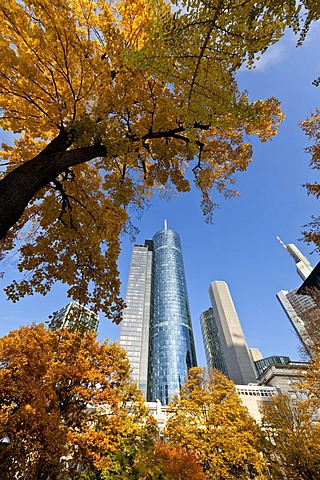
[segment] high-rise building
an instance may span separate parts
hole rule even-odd
[[[84,306],[74,301],[66,305],[56,312],[54,312],[53,317],[49,324],[49,330],[57,330],[68,327],[68,328],[81,331],[85,333],[88,332],[96,332],[98,328],[99,322],[99,318],[98,314],[90,310]]]
[[[157,232],[153,237],[154,255],[152,310],[152,318],[150,336],[150,396],[152,400],[159,399],[163,404],[167,404],[173,396],[178,393],[186,378],[188,369],[196,365],[196,359],[192,327],[185,276],[181,244],[179,236],[176,232],[167,228],[165,222],[165,228]]]
[[[152,241],[146,241],[144,245],[134,245],[131,260],[125,300],[126,306],[123,313],[123,318],[121,323],[119,343],[121,347],[125,349],[132,369],[132,378],[137,383],[143,394],[144,398],[147,398],[148,371],[149,361],[149,337],[151,310],[152,267],[153,257],[153,248]]]
[[[217,327],[226,365],[228,376],[235,384],[244,385],[256,382],[257,375],[251,355],[249,351],[245,337],[235,308],[227,285],[224,281],[215,281],[210,284],[209,293],[212,305],[213,313]]]
[[[310,310],[315,307],[315,303],[311,297],[307,295],[301,295],[297,294],[297,289],[290,291],[282,290],[276,294],[277,298],[286,314],[298,337],[308,352],[308,347],[312,341],[308,333],[305,320],[302,318],[304,313]]]
[[[294,244],[291,244],[285,245],[279,237],[277,237],[277,238],[281,244],[294,260],[296,265],[296,270],[298,274],[303,281],[306,280],[309,275],[313,270],[313,268],[310,263],[307,259]]]
[[[312,341],[307,330],[305,321],[301,318],[301,314],[315,307],[315,301],[308,295],[297,294],[298,288],[290,291],[282,290],[276,294],[280,303],[291,323],[297,335],[308,352],[308,347]],[[305,281],[314,269],[306,258],[294,244],[286,245],[277,237],[281,244],[289,253],[294,260],[296,265],[296,270],[301,279]]]
[[[133,378],[141,389],[146,399],[150,401],[159,400],[162,404],[167,405],[174,395],[177,395],[186,378],[188,369],[196,365],[196,358],[184,269],[181,245],[179,235],[168,227],[165,221],[165,228],[154,235],[153,240],[146,240],[145,245],[135,245],[133,249],[125,302],[127,306],[124,312],[120,333],[119,343],[127,352],[129,360],[133,370]]]
[[[214,368],[220,370],[224,375],[228,376],[228,372],[219,334],[217,323],[212,307],[202,313],[200,317],[200,323],[202,334],[207,364],[210,368]]]

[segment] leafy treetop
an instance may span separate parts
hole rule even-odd
[[[15,281],[6,290],[13,302],[26,294],[37,292],[45,294],[57,280],[70,285],[69,296],[103,311],[118,322],[123,305],[119,297],[119,282],[116,262],[119,254],[119,236],[130,229],[129,207],[141,208],[157,188],[167,193],[171,188],[183,193],[191,189],[187,170],[192,169],[195,184],[202,193],[202,210],[209,221],[214,204],[209,195],[213,187],[228,197],[236,193],[231,187],[234,172],[245,170],[252,157],[252,148],[245,136],[255,134],[264,142],[274,135],[283,116],[276,98],[250,102],[247,93],[239,90],[235,78],[236,73],[245,63],[251,68],[255,58],[280,38],[288,25],[299,31],[299,6],[293,1],[214,0],[210,2],[190,0],[167,2],[160,0],[56,0],[8,0],[0,4],[0,89],[1,127],[17,135],[13,146],[3,144],[2,155],[5,169],[0,182],[0,207],[2,251],[13,249],[17,239],[22,240],[18,269],[28,273],[20,283]]]
[[[210,371],[198,368],[194,368],[189,371],[189,376],[181,391],[180,399],[176,398],[170,405],[172,412],[168,420],[166,433],[171,444],[185,448],[197,455],[202,466],[206,479],[222,478],[228,480],[255,478],[257,480],[266,480],[265,471],[266,464],[260,454],[259,440],[260,436],[260,429],[241,402],[233,383],[217,370]]]
[[[121,447],[121,439],[126,433],[138,440],[147,435],[148,425],[148,416],[141,394],[131,381],[129,364],[124,351],[115,344],[98,344],[93,334],[83,334],[65,329],[52,332],[45,330],[42,325],[23,327],[0,339],[0,417],[1,429],[9,434],[11,442],[9,448],[0,459],[0,476],[44,479],[51,478],[65,478],[66,472],[73,478],[78,478],[78,467],[101,470],[109,468],[112,462],[112,457]]]

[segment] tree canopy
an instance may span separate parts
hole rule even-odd
[[[234,480],[254,478],[258,480],[265,480],[265,464],[259,452],[259,428],[241,402],[233,383],[217,370],[207,372],[205,369],[194,368],[189,371],[189,377],[181,391],[180,399],[176,398],[170,405],[172,412],[168,420],[166,432],[170,444],[183,447],[197,455],[204,472],[205,478],[214,480],[220,478],[227,480]]]
[[[265,438],[264,454],[268,460],[269,467],[271,472],[272,478],[281,480],[284,478],[289,478],[293,480],[318,480],[320,473],[320,426],[318,421],[319,417],[316,409],[309,400],[299,400],[286,395],[280,395],[270,399],[270,401],[263,406],[263,419]]]
[[[54,332],[47,331],[41,325],[21,328],[0,339],[0,418],[1,430],[10,437],[10,445],[5,452],[0,452],[0,476],[41,479],[54,478],[71,478],[78,478],[82,470],[91,469],[101,471],[110,467],[113,456],[121,446],[121,439],[125,436],[135,439],[137,447],[148,437],[148,417],[141,394],[131,382],[129,365],[124,351],[115,344],[97,344],[93,334],[82,335],[78,332],[71,332],[66,329]]]
[[[212,188],[228,197],[236,194],[232,186],[235,172],[245,170],[252,157],[252,147],[245,136],[255,134],[264,142],[274,135],[283,116],[276,98],[250,102],[247,92],[240,92],[234,76],[243,65],[252,66],[255,58],[280,38],[288,25],[298,32],[300,27],[299,6],[295,1],[214,0],[210,2],[188,0],[168,2],[161,0],[120,0],[115,2],[100,0],[8,0],[0,4],[0,91],[1,127],[15,134],[14,145],[3,145],[1,154],[4,168],[0,185],[0,207],[2,252],[21,245],[18,270],[28,272],[28,277],[7,287],[7,294],[14,302],[25,294],[46,293],[57,280],[70,285],[69,296],[103,311],[118,322],[123,304],[120,299],[117,265],[120,235],[130,230],[130,208],[142,208],[156,189],[167,193],[171,188],[183,193],[190,189],[190,170],[202,196],[202,210],[209,221],[215,203],[211,197]],[[312,19],[317,18],[317,8],[305,0],[307,19],[305,30]]]
[[[301,127],[313,144],[305,149],[311,156],[310,167],[315,170],[320,170],[320,110],[316,109],[308,118],[301,123]],[[313,216],[311,222],[304,227],[309,227],[303,232],[306,242],[315,244],[319,253],[320,251],[320,216]],[[318,200],[320,196],[320,186],[318,182],[312,183],[310,182],[305,185],[309,195],[314,195]]]

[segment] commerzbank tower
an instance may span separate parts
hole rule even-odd
[[[196,358],[185,276],[180,237],[176,232],[168,228],[165,220],[164,228],[156,233],[152,240],[146,240],[144,245],[134,245],[131,260],[125,300],[126,305],[121,326],[119,343],[127,352],[128,358],[132,368],[132,375],[147,401],[159,401],[166,406],[178,392],[186,379],[189,368],[196,366]]]

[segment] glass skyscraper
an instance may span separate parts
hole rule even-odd
[[[201,328],[207,363],[209,367],[220,370],[224,375],[228,376],[228,372],[219,334],[217,323],[212,307],[202,313],[200,317],[200,324]]]
[[[315,303],[311,296],[307,295],[297,294],[298,288],[290,291],[282,290],[276,294],[279,301],[307,352],[312,344],[312,340],[308,332],[308,326],[305,320],[301,316],[315,307]],[[306,258],[293,243],[286,245],[277,237],[280,242],[294,260],[296,266],[296,270],[301,279],[305,281],[314,269]]]
[[[98,314],[90,310],[84,306],[74,301],[66,305],[56,312],[54,312],[53,317],[49,325],[49,330],[58,330],[67,327],[72,330],[76,330],[80,331],[84,333],[89,332],[96,332],[98,328],[99,322],[99,318]]]
[[[165,228],[155,234],[152,241],[147,240],[144,246],[135,245],[132,256],[125,302],[127,306],[125,310],[121,327],[119,343],[127,352],[133,371],[133,378],[138,384],[146,399],[150,401],[160,400],[162,404],[167,405],[174,395],[179,394],[179,390],[186,378],[188,369],[196,365],[196,359],[194,343],[180,239],[177,233],[167,228],[165,223]]]
[[[171,398],[178,393],[187,376],[188,369],[196,365],[196,359],[191,319],[190,314],[180,239],[178,234],[172,230],[166,228],[156,233],[153,238],[154,250],[153,291],[153,311],[150,336],[150,395],[153,400],[159,399],[162,404],[168,404]]]

